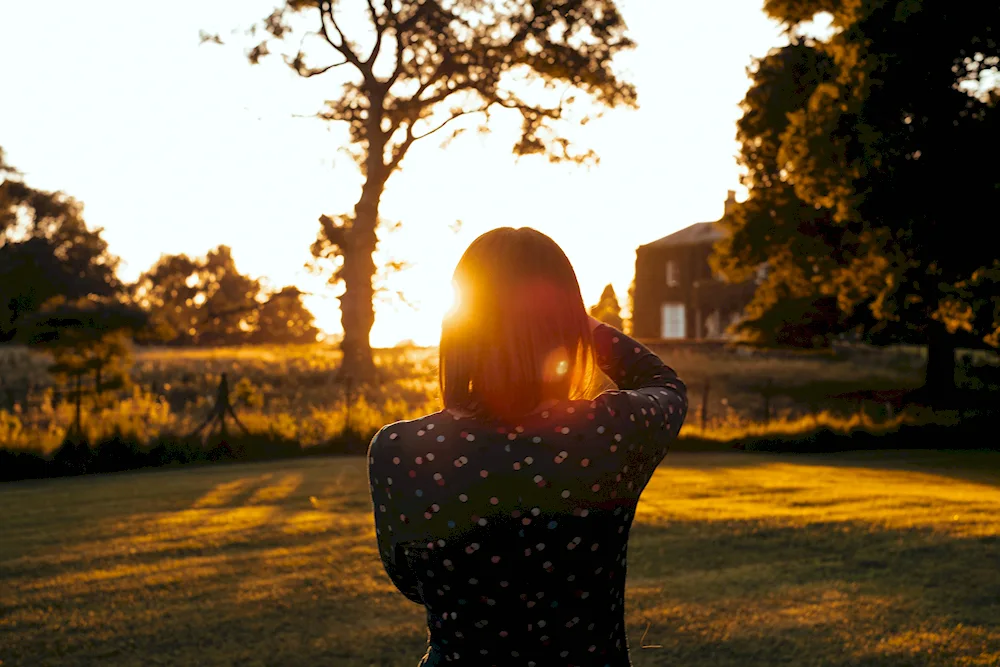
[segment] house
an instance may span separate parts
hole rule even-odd
[[[763,268],[758,271],[756,279],[740,284],[725,283],[715,275],[708,262],[714,244],[724,233],[718,221],[697,223],[657,240],[639,247],[636,252],[635,290],[633,300],[633,333],[637,338],[654,339],[720,340],[726,338],[725,329],[741,317],[743,309],[752,297],[756,286],[765,276]],[[735,191],[729,191],[724,207],[727,214],[735,204]]]

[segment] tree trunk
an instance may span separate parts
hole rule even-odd
[[[343,356],[341,371],[341,377],[363,382],[374,378],[375,369],[370,342],[370,332],[374,322],[374,296],[373,279],[377,270],[372,256],[376,249],[377,239],[378,206],[385,184],[385,175],[369,171],[361,196],[355,208],[355,214],[351,230],[347,236],[347,246],[343,251],[344,263],[341,273],[345,286],[344,294],[340,298],[344,336],[341,348]]]
[[[927,363],[924,387],[924,393],[938,403],[947,398],[955,390],[956,354],[956,347],[953,336],[949,335],[943,327],[937,326],[932,326],[928,336],[928,344]]]

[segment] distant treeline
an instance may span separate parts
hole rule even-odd
[[[133,334],[136,341],[178,345],[227,345],[249,343],[315,342],[318,331],[295,286],[269,291],[260,280],[239,272],[228,246],[221,245],[198,259],[183,255],[164,255],[132,284],[121,282],[116,273],[121,260],[110,252],[100,228],[90,229],[84,220],[82,203],[63,193],[38,190],[26,184],[17,170],[7,163],[0,147],[0,343],[16,340],[18,329],[49,305],[88,302],[131,306],[149,313],[148,322]]]

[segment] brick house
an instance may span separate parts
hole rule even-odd
[[[715,241],[722,237],[723,232],[717,221],[697,223],[637,248],[633,316],[633,334],[639,339],[723,340],[726,328],[741,317],[743,309],[752,297],[756,286],[764,277],[763,267],[758,273],[756,279],[739,284],[725,283],[715,276],[708,262]],[[729,191],[725,206],[727,214],[735,203],[735,192]]]

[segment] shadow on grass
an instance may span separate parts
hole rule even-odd
[[[886,666],[1000,664],[1000,546],[996,536],[956,537],[929,530],[883,530],[858,522],[825,523],[794,527],[763,521],[732,521],[724,522],[680,522],[664,525],[636,524],[630,542],[627,608],[634,665],[857,665]],[[644,643],[657,648],[642,648],[638,639],[648,626]]]
[[[347,667],[415,667],[426,647],[425,612],[395,592],[378,561],[362,460],[316,459],[49,481],[0,489],[0,502],[24,509],[26,517],[4,520],[0,567],[0,651],[5,666],[162,665],[343,665]],[[922,485],[910,475],[884,474],[885,493],[860,484],[855,496],[830,496],[842,515],[879,516],[887,497],[901,513],[921,503],[934,508],[934,526],[897,528],[860,520],[816,521],[827,510],[818,506],[854,473],[828,470],[823,481],[796,486],[809,469],[770,468],[762,455],[734,454],[754,467],[714,466],[709,454],[657,472],[640,508],[628,549],[627,624],[635,667],[679,665],[690,667],[990,665],[1000,663],[1000,545],[995,534],[964,535],[948,521],[954,508],[979,492],[974,484],[953,493],[949,479],[930,481],[925,495],[906,496]],[[737,518],[695,519],[698,508],[727,509]],[[780,515],[804,503],[812,505],[806,518]],[[745,507],[756,507],[760,517],[738,518]]]

